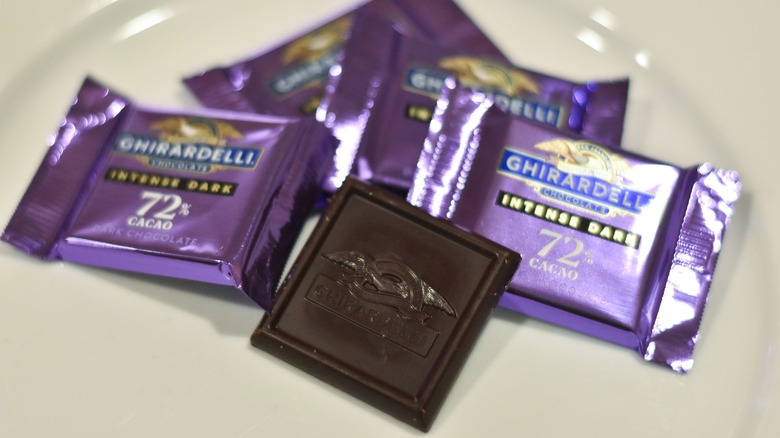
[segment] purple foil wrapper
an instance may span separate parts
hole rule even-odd
[[[490,94],[498,106],[513,115],[556,127],[567,133],[582,135],[610,145],[618,145],[622,136],[628,91],[628,79],[608,81],[578,83],[509,64],[488,54],[474,54],[462,46],[447,47],[404,35],[386,21],[374,16],[362,15],[356,21],[340,67],[332,70],[332,79],[317,116],[331,127],[340,141],[337,168],[327,181],[327,190],[336,189],[350,172],[360,179],[404,190],[409,189],[436,100],[446,77],[455,77],[461,84]]]
[[[311,119],[284,118],[217,111],[173,111],[143,108],[88,78],[83,84],[40,167],[1,238],[31,255],[47,259],[58,259],[111,268],[234,286],[239,288],[266,310],[272,305],[273,294],[297,235],[318,195],[336,144],[326,127]]]
[[[314,113],[322,97],[330,68],[338,63],[344,42],[348,37],[354,16],[359,12],[369,12],[390,20],[405,32],[424,39],[457,46],[503,58],[501,52],[452,0],[371,0],[315,29],[306,32],[276,47],[247,59],[228,66],[214,68],[184,79],[185,83],[199,100],[208,107],[289,116]]]
[[[664,364],[679,372],[687,372],[693,365],[692,356],[717,257],[741,187],[737,173],[705,164],[690,168],[682,168],[568,135],[557,130],[507,115],[484,95],[460,87],[449,80],[435,113],[408,199],[414,205],[520,252],[526,262],[519,268],[501,301],[501,306],[637,350],[646,360]]]

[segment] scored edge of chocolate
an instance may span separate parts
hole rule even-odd
[[[289,363],[423,431],[429,429],[487,320],[520,262],[519,254],[480,236],[462,230],[440,219],[434,218],[390,193],[350,178],[333,199],[330,208],[323,214],[279,292],[276,303],[270,313],[266,314],[251,337],[252,345],[268,352]],[[441,291],[446,301],[454,296],[458,299],[460,309],[451,315],[454,319],[439,345],[433,349],[433,356],[422,359],[430,367],[429,372],[415,366],[421,380],[415,391],[408,391],[400,381],[388,382],[386,376],[370,376],[366,370],[358,369],[350,360],[358,360],[353,357],[338,358],[311,342],[312,330],[327,330],[333,327],[310,327],[306,324],[318,324],[314,318],[298,318],[293,322],[306,327],[300,330],[307,334],[308,340],[285,331],[280,325],[286,324],[285,312],[303,312],[295,304],[296,294],[305,304],[308,293],[321,274],[317,274],[311,284],[303,284],[312,265],[319,262],[321,248],[327,243],[330,234],[351,198],[361,197],[376,206],[448,239],[466,250],[481,254],[487,262],[473,290]],[[363,335],[377,340],[370,347],[380,343],[395,348],[392,340],[376,333]],[[343,334],[347,330],[355,331],[346,317],[342,317],[349,329],[342,329],[338,334]],[[377,361],[387,361],[388,357],[376,357]],[[361,346],[354,345],[355,352]]]

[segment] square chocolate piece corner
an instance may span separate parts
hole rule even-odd
[[[251,338],[252,344],[300,368],[423,431],[428,430],[483,327],[520,262],[520,255],[500,245],[430,216],[393,194],[350,178],[338,192],[316,226],[280,291],[273,309],[263,319]]]

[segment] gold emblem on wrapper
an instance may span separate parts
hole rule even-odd
[[[350,17],[343,17],[332,22],[290,43],[284,52],[282,58],[284,64],[311,62],[321,57],[342,43],[346,38],[351,22]]]
[[[591,143],[583,141],[575,141],[563,138],[559,138],[538,143],[533,146],[537,149],[551,153],[549,161],[562,171],[576,175],[591,176],[601,179],[610,183],[618,183],[620,178],[631,168],[625,159],[614,154],[610,154],[606,150]]]
[[[244,137],[235,127],[230,124],[223,122],[205,118],[177,116],[172,116],[150,124],[150,129],[160,132],[160,139],[172,143],[200,143],[215,146],[225,146],[228,139],[240,139]]]
[[[524,92],[538,94],[539,86],[530,76],[523,72],[512,69],[508,69],[499,64],[475,57],[465,56],[457,56],[443,59],[438,65],[453,72],[458,82],[467,87],[484,90],[489,89],[510,96],[517,96]]]
[[[529,186],[541,197],[604,217],[613,217],[617,215],[639,215],[654,198],[654,194],[634,189],[631,174],[631,166],[625,158],[602,147],[586,141],[557,138],[534,144],[533,149],[547,152],[543,155],[529,154],[528,152],[508,147],[504,148],[497,171],[505,176],[522,181]]]
[[[162,169],[204,174],[212,173],[216,171],[230,169],[251,171],[255,169],[263,153],[263,148],[256,146],[235,146],[230,144],[230,140],[240,140],[245,137],[236,127],[229,123],[205,117],[189,116],[169,116],[148,124],[149,130],[158,132],[152,135],[145,133],[121,132],[114,143],[114,152],[130,155],[148,167]]]

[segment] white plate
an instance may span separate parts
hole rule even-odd
[[[754,1],[708,5],[706,10],[668,0],[642,5],[616,0],[532,0],[512,3],[495,0],[461,0],[461,4],[517,63],[578,79],[628,74],[633,79],[625,147],[685,166],[705,159],[742,171],[746,186],[716,274],[692,373],[683,376],[644,362],[631,351],[500,310],[490,321],[429,435],[434,436],[684,436],[776,436],[780,431],[776,351],[778,333],[777,260],[778,231],[770,226],[778,213],[774,163],[779,156],[774,144],[780,71],[773,52],[780,36],[773,22],[780,7]],[[0,436],[383,436],[420,435],[417,431],[287,365],[249,346],[248,337],[263,313],[235,290],[30,259],[6,244],[0,247]],[[195,103],[179,81],[182,76],[211,65],[238,60],[349,7],[352,0],[263,2],[231,0],[50,0],[42,2],[11,0],[0,20],[0,222],[6,223],[43,155],[46,138],[58,124],[84,75],[88,73],[142,103],[194,107]]]

